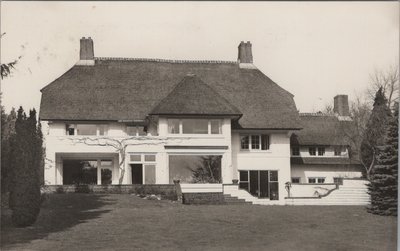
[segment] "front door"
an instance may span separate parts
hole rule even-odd
[[[132,182],[132,184],[143,184],[143,165],[141,164],[131,164]]]
[[[279,188],[278,183],[278,171],[256,170],[251,170],[249,171],[240,171],[240,179],[239,188],[244,189],[254,196],[261,198],[269,198],[272,200],[279,200],[278,191]]]

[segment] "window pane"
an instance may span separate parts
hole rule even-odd
[[[67,124],[66,127],[66,131],[67,135],[75,135],[75,126],[73,125]]]
[[[274,183],[270,183],[270,200],[279,200],[279,187],[278,182],[272,182]]]
[[[249,149],[249,136],[241,136],[241,149]]]
[[[248,181],[248,171],[240,171],[240,179],[241,183],[243,181]]]
[[[270,181],[278,181],[278,171],[270,171]]]
[[[181,183],[222,183],[221,172],[221,156],[203,155],[204,156],[188,155],[169,155],[169,183],[172,184],[174,180],[180,180]]]
[[[269,135],[261,135],[261,146],[262,148],[260,149],[264,150],[268,150],[269,148]]]
[[[300,178],[296,177],[292,177],[292,179],[291,177],[292,183],[300,183]]]
[[[211,134],[219,134],[223,133],[221,131],[221,121],[219,120],[212,120],[210,121],[211,125]]]
[[[112,166],[113,165],[113,161],[111,160],[101,160],[101,164],[102,168],[104,166]]]
[[[130,155],[130,161],[141,161],[141,155]]]
[[[99,131],[99,135],[106,135],[106,125],[98,125]]]
[[[292,150],[292,155],[295,156],[299,156],[300,155],[299,151],[299,147],[293,147]]]
[[[316,179],[314,178],[308,178],[308,183],[316,183]]]
[[[186,134],[208,134],[208,120],[200,119],[183,119],[182,121],[183,133]]]
[[[179,134],[179,119],[168,119],[168,133],[173,134]]]
[[[155,170],[156,166],[154,165],[145,165],[145,184],[154,184],[156,183]]]
[[[77,135],[96,135],[97,127],[96,125],[90,124],[78,124],[77,127]]]
[[[318,183],[325,183],[325,178],[318,178]]]
[[[145,155],[145,161],[148,162],[155,162],[156,160],[156,156],[154,155]]]
[[[319,156],[323,156],[325,153],[325,148],[323,147],[319,147],[318,150],[318,154]]]
[[[341,147],[335,147],[334,151],[334,155],[336,156],[340,156],[341,154],[341,150],[342,152]]]
[[[63,185],[84,184],[97,184],[97,161],[85,160],[63,160]]]
[[[260,139],[259,135],[251,135],[251,145],[252,149],[260,149]]]
[[[126,131],[129,136],[135,136],[137,135],[137,131],[136,127],[132,126],[127,126]]]
[[[112,170],[108,169],[101,169],[101,184],[104,185],[108,185],[112,183]]]
[[[244,189],[248,191],[249,191],[249,182],[245,181],[240,181],[239,186],[239,188]]]
[[[317,155],[316,154],[316,148],[314,147],[310,147],[309,150],[309,154],[313,156]]]
[[[147,135],[146,128],[142,126],[138,126],[140,127],[137,127],[138,135],[141,136],[146,136]]]

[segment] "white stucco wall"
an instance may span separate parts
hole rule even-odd
[[[149,128],[152,136],[140,136],[132,138],[126,148],[125,163],[125,172],[122,183],[125,184],[131,184],[131,179],[130,154],[156,154],[156,184],[165,184],[169,183],[169,174],[168,165],[169,155],[175,154],[178,155],[184,154],[197,155],[222,155],[221,167],[223,183],[232,183],[231,131],[230,119],[224,119],[222,125],[222,134],[214,135],[206,135],[168,134],[168,127],[166,119],[160,118],[158,126],[153,125]],[[90,158],[114,156],[114,164],[116,168],[113,170],[113,184],[118,184],[118,179],[114,177],[120,177],[120,169],[117,164],[122,156],[119,156],[116,148],[108,145],[98,145],[97,143],[105,144],[104,138],[120,140],[126,139],[125,125],[120,123],[108,123],[107,136],[92,136],[66,135],[66,130],[65,123],[58,122],[48,124],[44,121],[42,126],[47,128],[44,132],[44,139],[46,148],[45,179],[46,184],[62,184],[62,166],[63,158]],[[206,146],[210,149],[188,149],[187,146]],[[181,147],[181,149],[166,149],[165,146],[170,146]],[[81,142],[86,137],[86,143]]]
[[[301,177],[300,183],[308,183],[308,177],[325,177],[325,183],[334,183],[333,177],[350,178],[358,178],[362,176],[362,173],[359,167],[355,166],[345,165],[292,165],[291,170],[291,177]]]
[[[253,132],[236,132],[232,133],[232,148],[233,176],[234,179],[239,179],[238,175],[240,170],[274,170],[278,171],[279,191],[279,199],[278,204],[284,204],[285,202],[284,197],[286,196],[285,183],[289,181],[291,176],[290,171],[290,134],[286,132],[263,131],[257,132],[251,131]],[[266,151],[248,151],[240,149],[240,134],[245,134],[247,133],[251,133],[255,134],[262,133],[270,135],[270,149]],[[273,200],[271,203],[275,203]]]

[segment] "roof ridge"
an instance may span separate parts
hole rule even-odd
[[[129,61],[136,61],[155,62],[175,63],[205,63],[224,64],[222,63],[229,64],[237,64],[237,61],[233,61],[215,60],[175,60],[171,59],[147,58],[136,58],[116,57],[95,57],[95,60],[110,60]]]

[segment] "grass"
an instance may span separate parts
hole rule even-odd
[[[23,229],[15,228],[11,225],[9,211],[3,209],[1,223],[1,250],[161,250],[308,250],[396,250],[397,218],[372,215],[367,213],[363,207],[347,206],[266,206],[244,205],[214,205],[191,206],[168,201],[155,201],[145,200],[132,195],[57,194],[53,194],[44,204],[37,222],[31,227]]]

